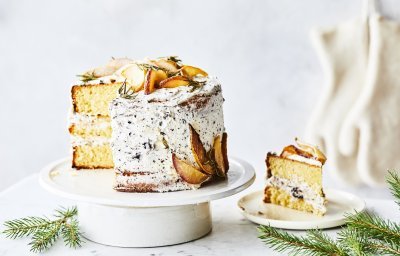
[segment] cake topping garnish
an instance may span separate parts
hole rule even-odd
[[[201,76],[206,77],[209,75],[206,72],[199,68],[191,66],[186,65],[181,68],[181,73],[182,75],[191,79],[195,77],[196,76]]]
[[[192,86],[194,90],[204,85],[206,83],[197,78],[209,76],[206,71],[196,67],[187,65],[183,65],[180,59],[176,56],[170,56],[168,57],[162,57],[154,59],[147,59],[143,61],[136,61],[126,58],[114,58],[105,65],[89,70],[78,76],[83,84],[93,81],[100,81],[100,83],[108,83],[104,81],[109,81],[112,83],[126,81],[124,86],[128,86],[132,87],[132,91],[137,92],[144,90],[144,94],[149,94],[160,88],[175,88],[181,86]]]
[[[180,66],[177,63],[170,59],[166,58],[159,58],[155,60],[150,60],[150,62],[160,69],[161,69],[167,72],[170,76],[175,75],[179,72],[179,70]]]
[[[195,167],[177,158],[175,154],[172,154],[172,160],[174,168],[182,179],[183,180],[190,184],[200,184],[208,180],[210,177],[209,175],[205,174]]]
[[[187,86],[190,84],[190,80],[186,77],[182,76],[175,76],[168,78],[160,82],[159,87],[162,88],[173,88],[181,86]]]
[[[133,63],[134,64],[127,65],[122,68],[118,71],[118,74],[124,78],[125,78],[126,82],[131,87],[134,92],[139,91],[143,89],[147,70],[145,70],[141,68],[137,64]]]
[[[95,68],[87,71],[82,74],[76,75],[81,78],[79,79],[83,82],[86,83],[90,81],[99,79],[99,78],[108,76],[112,75],[118,70],[124,66],[130,64],[128,63],[133,63],[133,60],[126,58],[112,58],[106,65],[98,67]]]
[[[145,94],[150,94],[159,88],[174,88],[182,86],[192,86],[194,90],[204,85],[206,83],[199,78],[209,76],[203,69],[186,65],[182,65],[180,60],[175,55],[170,57],[166,57],[158,58],[153,60],[149,59],[142,63],[133,63],[128,67],[124,67],[116,73],[126,78],[127,84],[132,86],[135,92],[143,90]]]
[[[157,71],[153,69],[149,69],[147,72],[144,85],[144,92],[145,94],[149,94],[153,92],[155,90],[155,86],[156,78],[157,74],[156,73]]]
[[[327,158],[326,157],[317,146],[302,142],[296,137],[295,140],[297,147],[293,145],[286,146],[283,150],[281,154],[281,157],[287,157],[293,155],[298,155],[306,158],[313,159],[319,161],[322,165],[326,162]]]
[[[119,89],[119,95],[123,98],[127,99],[131,99],[135,98],[135,91],[131,88],[133,87],[127,86],[127,84],[125,80],[122,85]]]
[[[217,136],[214,140],[213,148],[214,156],[215,161],[217,165],[217,175],[221,177],[226,177],[226,174],[229,168],[229,165],[227,153],[227,133],[224,132],[222,135],[222,139],[221,136]]]
[[[177,159],[177,165],[174,162],[174,167],[183,180],[187,181],[187,172],[200,172],[207,176],[209,179],[204,179],[204,181],[208,180],[213,177],[218,176],[224,178],[226,177],[226,174],[229,168],[227,153],[227,134],[223,132],[222,139],[221,136],[215,136],[214,141],[212,148],[207,152],[204,147],[199,135],[192,125],[189,124],[191,150],[198,167],[193,166],[179,159],[173,153],[173,158]],[[185,168],[185,172],[177,169],[185,166],[190,166],[191,168]],[[185,164],[185,165],[176,166],[181,162]]]
[[[190,125],[189,124],[190,131],[191,149],[196,162],[202,170],[202,171],[206,173],[206,174],[213,175],[216,173],[216,168],[215,163],[210,156],[212,155],[207,153],[202,143],[198,134],[194,128]]]

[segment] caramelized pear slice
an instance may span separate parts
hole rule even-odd
[[[215,174],[215,170],[210,160],[207,156],[206,151],[200,139],[199,135],[193,127],[193,126],[189,124],[190,133],[191,145],[191,149],[196,162],[205,174],[211,175]]]
[[[327,159],[326,157],[318,147],[301,141],[300,141],[296,136],[295,141],[300,149],[311,154],[313,156],[319,161],[323,164],[325,163]]]
[[[221,177],[226,177],[226,174],[229,168],[229,164],[227,154],[227,133],[223,133],[222,138],[221,140],[221,136],[219,136],[215,137],[213,146],[214,158],[217,165],[217,175]]]
[[[186,77],[182,76],[173,76],[175,77],[171,77],[160,82],[159,87],[162,88],[175,88],[181,86],[187,86],[190,84],[190,80]]]
[[[94,78],[98,78],[112,75],[116,72],[121,68],[126,65],[133,63],[133,60],[126,58],[113,58],[104,66],[94,68],[94,69],[89,70],[83,74],[81,75],[84,76],[89,76]]]
[[[185,65],[181,68],[182,75],[187,77],[191,79],[192,78],[199,75],[202,76],[207,77],[208,75],[205,71],[199,68],[191,66]]]
[[[198,169],[185,162],[181,160],[174,154],[172,154],[172,159],[173,165],[178,174],[182,179],[183,180],[190,184],[200,184],[208,180],[210,176],[203,173]]]
[[[153,92],[155,89],[155,85],[157,74],[155,70],[150,69],[149,71],[148,69],[146,76],[144,86],[144,92],[145,94],[149,94]]]
[[[168,76],[165,71],[161,70],[157,70],[155,71],[156,73],[156,77],[155,84],[156,88],[158,88],[161,81],[162,81],[168,78]]]
[[[227,150],[227,138],[228,136],[226,132],[224,132],[222,136],[222,150],[224,162],[225,174],[226,174],[229,169],[229,162]]]
[[[141,69],[137,64],[130,64],[132,65],[128,65],[118,72],[125,78],[127,82],[136,92],[142,90],[144,85],[146,74],[146,70]]]
[[[171,60],[166,60],[168,59],[159,58],[161,59],[151,60],[150,62],[155,65],[162,69],[166,70],[169,73],[176,73],[179,71],[177,63]]]

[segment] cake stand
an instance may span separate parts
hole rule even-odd
[[[78,209],[78,218],[83,236],[89,240],[106,245],[124,247],[150,247],[163,246],[182,243],[197,239],[209,233],[212,228],[212,218],[210,210],[210,201],[230,196],[244,190],[252,184],[255,178],[254,167],[239,158],[229,157],[230,169],[228,173],[228,179],[206,184],[197,190],[162,193],[128,193],[118,192],[113,189],[114,175],[113,170],[81,170],[77,171],[72,168],[70,159],[63,159],[50,164],[41,171],[39,179],[42,186],[47,190],[62,197],[76,201]]]

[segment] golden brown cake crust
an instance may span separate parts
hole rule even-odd
[[[277,154],[272,152],[268,152],[265,160],[267,168],[267,178],[269,178],[273,175],[272,174],[269,161],[270,157],[275,156],[277,157]]]

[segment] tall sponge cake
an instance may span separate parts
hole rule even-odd
[[[265,190],[264,203],[271,203],[294,209],[313,213],[320,216],[324,215],[326,211],[326,201],[322,186],[322,167],[326,160],[325,155],[315,147],[307,144],[298,142],[298,147],[292,145],[285,147],[280,155],[273,153],[268,153],[266,158],[267,172],[267,184]]]
[[[132,60],[126,59],[112,59],[107,65],[90,70],[81,75],[81,81],[73,85],[71,89],[72,109],[69,121],[69,131],[71,136],[72,148],[72,167],[79,169],[112,169],[114,166],[111,149],[109,143],[111,136],[111,129],[109,107],[110,102],[117,97],[119,89],[123,82],[123,77],[114,75],[119,68],[132,62]]]

